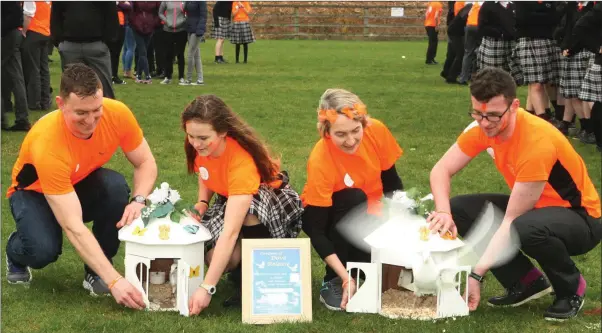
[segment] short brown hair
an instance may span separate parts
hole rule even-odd
[[[502,95],[510,104],[516,97],[516,91],[517,89],[515,81],[511,75],[503,69],[492,67],[486,67],[475,74],[471,80],[470,89],[470,93],[477,101],[487,103],[494,97]]]
[[[88,66],[82,63],[74,63],[66,66],[61,78],[60,87],[60,94],[61,98],[65,99],[69,97],[70,93],[73,93],[80,97],[94,96],[98,89],[102,89],[102,85],[98,76],[94,70]]]

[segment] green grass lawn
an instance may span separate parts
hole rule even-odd
[[[366,105],[370,114],[388,125],[405,152],[396,165],[406,186],[428,190],[428,176],[432,167],[471,120],[466,113],[470,101],[468,87],[445,84],[439,74],[441,66],[424,66],[425,42],[260,41],[250,45],[249,64],[234,64],[234,47],[227,43],[225,57],[231,64],[217,65],[213,63],[214,43],[201,44],[206,86],[201,87],[170,85],[160,85],[157,78],[152,85],[136,85],[129,79],[126,86],[115,86],[116,96],[132,109],[143,129],[158,163],[159,173],[157,185],[164,180],[179,190],[185,199],[196,199],[196,180],[187,174],[179,116],[186,104],[199,94],[216,94],[252,125],[281,156],[284,168],[290,172],[293,187],[300,192],[304,184],[306,160],[318,136],[316,128],[316,110],[319,98],[325,89],[335,87],[346,88],[359,95]],[[223,308],[220,303],[230,294],[227,283],[221,283],[209,308],[198,317],[186,318],[174,313],[137,312],[117,306],[112,298],[92,298],[82,289],[83,266],[75,250],[65,237],[63,253],[57,262],[33,273],[34,278],[29,288],[6,284],[2,268],[2,332],[224,332],[318,332],[350,331],[357,332],[480,332],[497,332],[600,331],[600,316],[581,313],[578,318],[563,324],[552,324],[543,320],[543,312],[553,299],[551,295],[514,309],[491,309],[485,303],[486,299],[503,291],[491,274],[482,291],[482,303],[478,310],[467,317],[429,322],[387,319],[378,315],[365,315],[329,312],[319,303],[317,295],[323,273],[323,265],[316,253],[312,252],[313,324],[282,324],[263,327],[242,325],[240,310]],[[488,156],[480,156],[454,179],[452,187],[453,194],[476,192],[510,192]],[[595,250],[574,259],[589,283],[584,311],[600,308],[600,245]],[[24,134],[2,132],[2,193],[6,192],[13,166]],[[593,145],[586,146],[573,139],[574,146],[584,159],[596,186],[600,190],[601,160]],[[15,228],[8,202],[5,198],[2,202],[2,243]],[[123,173],[131,183],[133,169],[119,151],[107,166]],[[60,63],[56,50],[51,64],[52,86],[57,93],[59,85]],[[117,269],[123,273],[123,245],[115,260]],[[438,61],[444,63],[445,44],[440,44]],[[31,121],[41,117],[44,113],[32,112]],[[526,89],[520,88],[520,99],[525,102]],[[1,261],[4,266],[4,244]]]

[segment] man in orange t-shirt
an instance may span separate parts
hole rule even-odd
[[[451,230],[453,234],[467,235],[487,201],[506,212],[501,223],[491,229],[492,236],[470,275],[468,290],[468,302],[470,310],[475,310],[480,301],[480,283],[489,269],[507,291],[506,295],[490,298],[487,303],[492,306],[517,306],[550,293],[554,289],[557,297],[544,314],[545,319],[559,321],[575,317],[582,306],[586,283],[570,256],[588,253],[599,243],[602,235],[600,197],[589,176],[583,160],[565,137],[548,122],[527,112],[519,106],[513,76],[501,69],[490,67],[477,72],[470,86],[472,103],[470,114],[479,124],[462,133],[456,142],[432,169],[430,180],[437,211],[429,216],[430,228],[441,233]],[[494,163],[511,190],[510,194],[483,194],[461,195],[449,199],[451,177],[462,169],[477,155],[488,148],[493,149]],[[515,234],[521,250],[517,253],[511,252],[511,233]],[[527,256],[537,260],[549,280],[531,263]],[[509,260],[497,259],[508,256]]]
[[[12,172],[12,181],[7,193],[17,230],[9,236],[6,246],[8,283],[29,283],[32,279],[30,268],[40,269],[57,260],[62,251],[63,231],[85,263],[84,287],[93,295],[112,294],[117,302],[131,308],[139,309],[145,307],[141,293],[118,273],[112,265],[111,260],[117,253],[119,246],[118,229],[138,217],[155,182],[157,169],[152,153],[132,112],[123,103],[103,97],[101,82],[94,70],[78,62],[66,68],[61,78],[60,93],[56,100],[59,109],[40,118],[25,137]],[[134,167],[134,197],[128,202],[130,190],[125,179],[121,174],[103,167],[111,158],[119,146],[124,152],[126,157]],[[83,222],[94,220],[92,233]]]
[[[428,2],[428,7],[425,16],[424,26],[427,33],[428,39],[428,46],[426,55],[426,59],[425,63],[429,65],[434,65],[439,63],[435,61],[437,51],[438,41],[438,27],[440,23],[443,8],[442,3],[437,1],[432,2]]]
[[[326,272],[320,292],[320,300],[328,310],[340,310],[345,308],[347,302],[345,285],[349,282],[346,269],[346,262],[370,262],[369,246],[359,243],[363,237],[354,237],[347,232],[349,224],[361,219],[361,225],[351,226],[356,233],[358,228],[370,230],[378,224],[382,206],[381,198],[403,188],[402,182],[395,168],[395,163],[403,152],[388,128],[382,122],[367,117],[365,106],[358,96],[342,89],[329,89],[322,96],[318,115],[321,138],[312,149],[307,165],[307,180],[301,196],[305,208],[303,218],[303,229],[310,238],[312,245],[326,265]]]

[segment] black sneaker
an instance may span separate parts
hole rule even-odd
[[[493,297],[488,300],[488,305],[495,307],[514,307],[519,306],[531,300],[537,299],[546,295],[552,292],[552,288],[545,278],[541,276],[530,284],[531,285],[526,286],[519,282],[517,283],[511,288],[506,289],[506,294],[502,296]]]
[[[591,133],[584,132],[584,134],[580,137],[579,138],[580,141],[585,144],[595,144],[596,142],[595,136],[593,132]]]
[[[91,273],[86,273],[82,284],[84,288],[88,291],[91,296],[110,296],[111,292],[108,287],[105,283],[99,276],[90,274]]]
[[[329,281],[323,282],[320,291],[320,295],[319,299],[321,303],[323,303],[326,308],[333,311],[342,311],[340,305],[342,301],[343,289],[342,284],[342,280],[340,277],[336,277]]]
[[[569,297],[563,298],[556,298],[553,303],[546,311],[544,314],[544,319],[551,321],[563,321],[572,318],[576,316],[583,306],[584,302],[584,298],[577,295],[574,295]]]
[[[28,122],[17,122],[19,123],[15,123],[14,125],[7,128],[8,131],[21,131],[26,132],[30,130],[31,128],[31,124]]]

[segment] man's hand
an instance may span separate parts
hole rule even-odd
[[[480,300],[480,282],[474,279],[469,277],[468,280],[468,306],[470,311],[475,311],[477,308],[479,304]]]
[[[562,54],[564,57],[568,57],[569,55],[569,51],[570,50],[567,49],[563,50]]]
[[[457,237],[457,228],[450,213],[440,212],[431,212],[427,218],[427,222],[429,223],[429,229],[434,233],[439,232],[440,236],[443,236],[449,230],[454,238]]]
[[[142,208],[146,207],[145,206],[144,204],[136,202],[132,202],[126,206],[123,215],[121,219],[117,224],[117,228],[122,228],[123,226],[131,224],[133,220],[134,220],[140,216]]]
[[[199,314],[208,307],[212,297],[205,288],[199,287],[192,296],[189,301],[189,309],[190,315],[195,315]]]
[[[137,289],[124,278],[120,278],[111,289],[112,294],[117,303],[136,310],[144,309],[146,306],[144,302],[143,297],[139,290]]]

